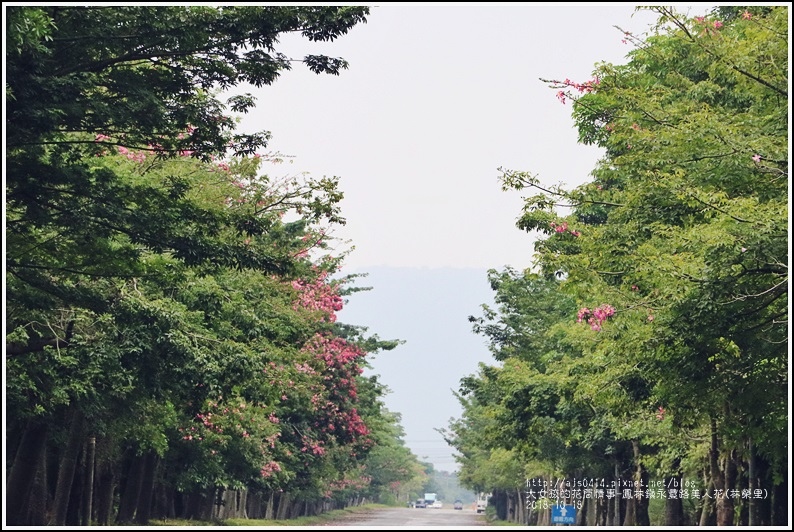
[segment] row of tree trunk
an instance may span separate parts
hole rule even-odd
[[[307,500],[289,493],[276,491],[226,490],[222,488],[198,489],[189,493],[181,492],[169,485],[158,455],[152,451],[140,453],[130,449],[118,456],[119,451],[111,439],[86,434],[84,418],[76,409],[73,414],[67,440],[56,446],[51,440],[47,424],[30,423],[17,442],[6,484],[6,524],[18,526],[146,525],[157,519],[187,519],[213,521],[235,518],[246,519],[290,519],[302,516],[315,515],[334,509],[363,504],[365,499],[357,497],[342,502],[327,499]]]
[[[737,451],[720,452],[716,435],[713,439],[708,463],[702,472],[702,478],[690,486],[705,486],[698,497],[682,497],[681,490],[690,485],[679,471],[662,479],[661,488],[653,489],[659,496],[659,489],[663,491],[664,506],[663,523],[653,523],[668,526],[757,526],[786,525],[788,521],[788,478],[774,485],[770,472],[770,466],[764,459],[752,453],[752,445],[748,443],[748,460],[741,460]],[[611,496],[584,498],[580,496],[567,499],[540,501],[523,487],[509,490],[494,490],[489,503],[495,508],[496,518],[526,525],[551,526],[551,506],[556,503],[574,506],[577,510],[575,525],[580,526],[646,526],[651,524],[649,513],[649,498],[632,493],[632,497],[624,497],[620,488]],[[649,487],[649,475],[642,466],[634,468],[632,480]],[[563,486],[567,479],[547,477],[536,479],[548,486]],[[604,479],[607,484],[620,478],[617,474],[615,479]],[[635,444],[634,453],[639,458],[639,448]]]

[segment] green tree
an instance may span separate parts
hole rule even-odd
[[[628,35],[637,45],[625,66],[599,65],[592,80],[579,83],[568,80],[551,82],[563,102],[571,100],[581,142],[605,148],[606,154],[593,173],[594,180],[572,191],[543,186],[538,178],[523,172],[503,171],[504,188],[534,188],[539,194],[529,199],[518,226],[550,235],[537,245],[539,267],[544,273],[561,275],[581,306],[580,317],[594,328],[589,356],[603,359],[606,370],[592,384],[604,386],[632,377],[640,387],[611,395],[610,409],[625,438],[638,437],[655,449],[642,460],[661,476],[681,475],[682,462],[688,462],[690,476],[706,467],[704,489],[733,490],[742,482],[775,492],[773,507],[758,512],[761,503],[751,505],[747,518],[752,524],[779,522],[787,468],[785,461],[787,365],[786,344],[788,257],[788,204],[787,7],[719,9],[706,16],[690,18],[660,7],[658,32],[644,40]],[[732,499],[719,498],[714,519],[721,525],[735,524]],[[682,443],[675,435],[685,432],[712,443],[707,447]],[[671,429],[647,432],[655,409]],[[568,216],[556,213],[554,204],[567,202],[572,209]],[[701,523],[707,522],[714,508],[700,508]]]
[[[310,257],[323,246],[323,223],[344,223],[337,206],[341,196],[335,179],[279,179],[260,173],[267,133],[239,135],[227,111],[243,113],[255,103],[245,94],[221,103],[213,94],[245,81],[257,86],[272,83],[293,61],[274,49],[280,34],[300,31],[308,40],[331,41],[366,19],[366,7],[8,7],[7,136],[7,432],[12,463],[7,484],[8,523],[47,524],[51,496],[55,498],[52,524],[90,524],[92,494],[70,492],[73,485],[92,485],[93,467],[83,466],[83,442],[96,441],[96,513],[101,524],[111,524],[114,490],[120,490],[119,521],[147,522],[154,490],[169,488],[186,492],[185,513],[193,510],[189,490],[213,488],[303,489],[293,481],[301,474],[317,485],[352,468],[351,462],[371,446],[357,407],[367,410],[377,391],[360,402],[355,395],[361,344],[372,350],[394,344],[359,335],[351,344],[336,336],[332,309],[342,301],[325,278],[339,261]],[[308,55],[303,61],[314,72],[337,74],[348,65],[340,59]],[[298,457],[307,443],[321,449],[304,470]],[[325,434],[303,426],[341,420],[337,433]],[[47,483],[49,455],[59,458],[57,487]],[[315,395],[335,408],[308,408]],[[262,380],[264,370],[271,371],[277,386]],[[291,378],[295,384],[286,395],[282,386]],[[329,352],[317,338],[340,348]],[[190,467],[173,467],[186,457]]]

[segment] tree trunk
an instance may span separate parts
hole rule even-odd
[[[632,444],[633,453],[635,465],[634,482],[634,486],[648,486],[649,476],[642,464],[639,446],[639,442],[635,440]],[[648,500],[644,495],[639,497],[634,497],[634,509],[635,525],[640,526],[650,526],[650,520],[648,512]]]
[[[665,500],[665,511],[664,518],[665,526],[683,526],[683,502],[680,496],[680,487],[676,488],[671,487],[666,484],[667,496]],[[669,477],[665,479],[666,483],[676,478],[680,481],[680,477]]]
[[[281,520],[286,519],[288,514],[290,504],[290,500],[289,493],[285,492],[280,493],[278,509],[276,513],[276,519]]]
[[[80,513],[82,509],[83,491],[85,479],[85,441],[81,442],[72,483],[66,515],[66,526],[79,526],[81,519]]]
[[[256,491],[252,493],[249,493],[246,499],[246,515],[253,519],[263,519],[262,503],[263,497],[264,494],[260,491]]]
[[[117,524],[124,525],[131,523],[134,517],[143,478],[144,461],[142,457],[133,455],[129,464],[119,503],[119,508],[116,520]]]
[[[615,470],[614,474],[615,486],[614,492],[606,492],[613,495],[610,499],[608,496],[609,506],[607,517],[607,526],[620,526],[621,519],[620,518],[620,471],[617,462],[615,462]]]
[[[28,511],[26,517],[26,522],[35,526],[46,526],[49,520],[49,511],[51,500],[49,491],[47,458],[46,447],[40,456],[40,463],[35,472],[35,477],[28,500]]]
[[[711,498],[702,495],[700,499],[701,501],[701,505],[700,516],[698,522],[699,526],[710,526],[712,520],[714,516],[714,505]],[[711,474],[704,471],[704,489],[705,493],[712,493],[714,489],[714,485],[711,479]]]
[[[82,516],[81,523],[82,526],[91,526],[93,506],[93,489],[95,469],[96,436],[90,436],[86,443],[86,463],[84,479]]]
[[[788,515],[789,493],[788,487],[789,485],[789,480],[787,476],[784,476],[782,482],[766,493],[767,497],[772,499],[770,506],[772,510],[770,518],[770,524],[774,526],[784,526],[788,525]]]
[[[70,430],[66,448],[63,452],[59,468],[54,504],[53,515],[50,521],[50,526],[65,526],[76,466],[82,446],[83,432],[83,419],[82,414],[78,409],[74,408]]]
[[[712,493],[716,494],[724,491],[724,477],[719,466],[719,446],[716,423],[716,421],[713,417],[710,422],[711,426],[711,446],[709,454],[710,472],[710,479],[714,489]],[[724,519],[724,506],[717,501],[713,501],[714,506],[716,509],[717,523],[718,527]]]
[[[537,527],[544,527],[549,526],[550,522],[550,510],[546,509],[540,504],[537,509]]]
[[[16,526],[40,524],[28,522],[29,498],[41,463],[45,455],[48,432],[47,425],[38,421],[29,421],[23,434],[12,465],[9,472],[6,485],[6,524]]]
[[[114,495],[116,490],[116,476],[113,469],[114,465],[106,461],[99,461],[100,466],[98,468],[99,472],[96,489],[97,493],[97,514],[96,518],[98,526],[107,526],[113,521],[112,516]]]
[[[524,499],[523,492],[521,488],[516,488],[517,504],[517,509],[516,522],[523,525],[527,524],[526,506],[526,502]]]
[[[243,519],[248,519],[247,507],[248,503],[249,490],[250,489],[246,488],[238,492],[239,496],[238,509],[236,516]]]
[[[721,488],[715,488],[717,515],[717,526],[734,526],[734,505],[733,498],[728,496],[728,490],[734,487],[737,470],[734,458],[735,452],[731,451],[726,453],[723,459],[724,466],[723,471],[724,476],[721,480]]]
[[[273,491],[270,491],[269,494],[267,505],[265,513],[264,519],[271,520],[274,518],[274,499],[275,495]]]
[[[197,519],[201,519],[204,497],[201,492],[192,492],[186,495],[186,501],[184,508],[183,517],[188,520]]]
[[[665,499],[665,516],[664,520],[665,526],[679,526],[683,525],[683,499],[681,498],[682,482],[682,477],[679,470],[680,464],[680,459],[676,459],[672,467],[675,472],[671,475],[664,478],[665,488],[667,495]]]
[[[151,514],[150,519],[158,519],[162,520],[174,518],[176,515],[175,490],[161,482],[156,482],[153,495]]]
[[[136,507],[135,511],[134,522],[139,525],[147,526],[151,516],[151,510],[152,498],[154,487],[156,470],[159,463],[159,458],[155,452],[150,451],[141,459],[143,469],[141,477],[140,487],[135,505]]]
[[[756,489],[759,484],[758,479],[756,463],[755,451],[752,438],[748,438],[748,488],[751,494]],[[751,496],[748,501],[748,526],[759,526],[758,510],[758,506],[755,500]]]
[[[299,517],[300,509],[302,502],[297,500],[295,500],[289,505],[289,509],[287,515],[287,519],[291,519]]]

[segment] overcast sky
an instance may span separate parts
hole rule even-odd
[[[341,318],[351,323],[371,326],[371,333],[409,340],[374,367],[392,390],[386,406],[401,412],[409,446],[443,470],[456,469],[451,453],[434,429],[460,414],[450,391],[463,375],[475,372],[477,361],[490,361],[483,339],[474,336],[465,320],[489,294],[484,276],[486,268],[529,267],[532,254],[532,237],[514,227],[522,205],[519,193],[500,191],[498,166],[535,173],[547,184],[585,182],[601,153],[595,148],[578,145],[569,103],[563,106],[542,78],[587,81],[599,61],[622,65],[630,49],[618,27],[641,35],[657,17],[630,4],[511,3],[507,4],[389,4],[373,8],[366,24],[360,24],[334,43],[307,43],[291,36],[282,40],[282,51],[295,58],[314,52],[345,58],[351,66],[339,76],[315,75],[298,63],[270,87],[249,90],[258,98],[257,107],[240,122],[242,131],[269,130],[273,135],[270,148],[295,157],[291,163],[272,169],[274,176],[305,171],[315,176],[340,176],[345,197],[341,207],[348,224],[334,233],[356,247],[346,261],[346,273],[373,271],[370,294],[354,296]],[[477,274],[444,277],[463,284],[433,282],[433,272],[453,268]],[[431,368],[435,387],[417,379],[423,368]],[[416,404],[429,396],[435,397],[431,416]],[[710,4],[696,4],[690,14],[704,14]],[[431,292],[419,298],[410,295],[420,285]],[[440,337],[453,349],[447,352],[437,346]],[[409,280],[417,286],[391,286]]]

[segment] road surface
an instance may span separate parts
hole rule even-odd
[[[333,527],[339,526],[344,527],[393,527],[391,526],[425,528],[432,527],[457,528],[477,526],[488,526],[484,514],[477,514],[472,508],[466,508],[462,510],[455,510],[451,508],[409,508],[391,508],[377,509],[332,521],[326,524]]]

